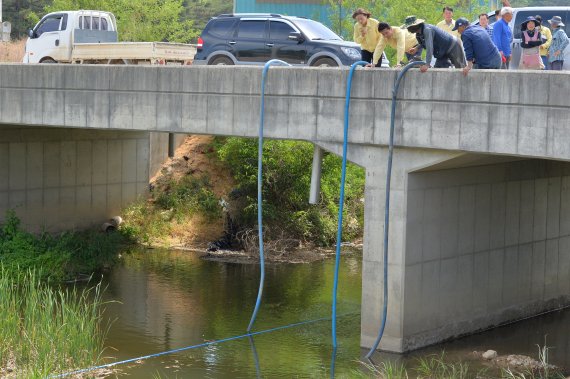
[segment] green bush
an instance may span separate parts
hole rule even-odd
[[[335,243],[340,192],[341,158],[331,154],[326,154],[323,160],[320,202],[316,206],[308,203],[313,152],[313,145],[307,142],[267,140],[264,143],[263,166],[263,216],[269,230],[278,231],[286,230],[293,237],[312,242],[322,246],[327,246]],[[216,140],[216,150],[220,159],[228,165],[238,185],[239,192],[245,199],[245,206],[237,221],[242,228],[254,228],[257,224],[257,201],[258,139],[226,138]],[[364,206],[363,202],[365,173],[363,169],[350,163],[347,167],[343,230],[343,239],[349,240],[362,235]]]
[[[175,216],[180,216],[199,212],[208,218],[213,219],[219,217],[221,213],[218,200],[211,190],[211,185],[208,177],[204,176],[197,178],[190,176],[185,176],[177,180],[170,180],[164,191],[158,193],[155,198],[155,205],[165,210],[172,210]]]
[[[44,233],[38,236],[29,233],[22,229],[19,220],[14,211],[8,211],[5,221],[0,230],[0,262],[6,270],[16,272],[21,270],[36,269],[41,269],[44,276],[51,278],[56,281],[61,281],[75,278],[81,274],[90,274],[99,270],[103,267],[112,264],[120,250],[131,241],[120,233],[104,233],[96,231],[66,232],[55,235]]]
[[[121,228],[121,232],[130,238],[144,244],[149,245],[155,240],[162,238],[171,233],[171,222],[175,220],[182,223],[187,217],[199,214],[211,221],[221,217],[221,208],[219,204],[219,200],[212,191],[208,175],[198,178],[188,175],[176,180],[171,178],[167,182],[158,184],[153,193],[151,202],[142,199],[130,205],[124,212],[125,222]]]

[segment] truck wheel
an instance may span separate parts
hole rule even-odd
[[[338,67],[338,65],[336,61],[335,61],[331,58],[320,58],[313,62],[311,66],[314,67]]]
[[[41,63],[53,64],[57,63],[54,59],[48,58],[45,59],[40,62]]]
[[[234,65],[233,61],[228,57],[224,56],[218,56],[220,57],[216,57],[210,61],[209,65]]]

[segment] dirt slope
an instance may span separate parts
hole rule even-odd
[[[214,137],[210,136],[193,135],[188,137],[175,152],[175,156],[165,162],[157,175],[151,179],[151,185],[155,188],[154,191],[160,191],[169,179],[178,179],[186,175],[191,175],[198,178],[204,175],[208,176],[212,185],[212,190],[217,197],[227,199],[227,195],[236,187],[229,170],[219,162],[211,145]],[[190,219],[180,223],[173,221],[171,236],[165,237],[161,244],[168,247],[196,248],[201,249],[205,248],[208,242],[216,240],[222,236],[224,231],[224,224],[223,219],[212,221],[208,221],[200,216],[194,216]]]

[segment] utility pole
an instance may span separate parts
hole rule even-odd
[[[2,0],[0,0],[0,25],[2,22]]]

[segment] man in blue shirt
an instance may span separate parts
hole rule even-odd
[[[488,33],[482,27],[475,25],[470,25],[469,21],[465,18],[461,18],[456,21],[454,29],[458,31],[461,36],[467,62],[467,66],[463,68],[463,74],[467,75],[472,68],[479,69],[501,69],[501,57],[497,48],[491,40]]]
[[[493,41],[496,46],[504,59],[503,64],[501,68],[508,69],[511,56],[511,43],[513,38],[511,29],[508,24],[512,20],[513,14],[513,9],[509,7],[505,7],[501,9],[501,19],[493,25]]]

